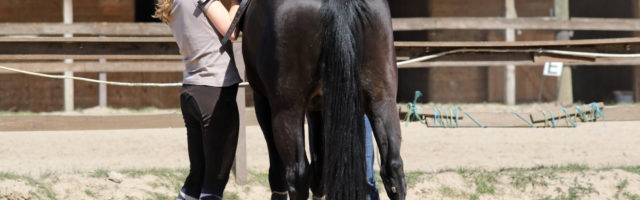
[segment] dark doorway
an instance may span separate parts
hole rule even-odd
[[[633,90],[633,70],[631,66],[577,66],[572,69],[573,96],[575,102],[615,102],[614,91],[618,90],[625,91],[629,91]],[[589,0],[570,0],[570,13],[571,17],[586,17],[609,18],[634,18],[634,7],[632,1],[615,1]],[[611,31],[575,31],[572,40],[583,39],[615,38],[626,37],[633,37],[633,32]]]
[[[160,22],[159,20],[152,17],[155,11],[155,5],[156,1],[154,0],[135,0],[135,22]]]

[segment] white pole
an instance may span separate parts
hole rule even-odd
[[[98,98],[99,102],[99,107],[106,108],[107,106],[107,85],[104,83],[100,83],[99,86]],[[107,81],[107,73],[105,72],[99,72],[99,80],[102,81]],[[101,63],[103,64],[107,62],[107,59],[103,58],[101,58],[100,60],[99,58],[99,63]],[[105,37],[104,35],[100,35],[99,37]]]
[[[508,105],[515,105],[516,101],[516,74],[515,65],[507,65],[505,71],[505,103]],[[506,18],[517,18],[517,15],[515,5],[515,0],[505,0],[505,11]],[[512,42],[516,40],[515,35],[515,29],[506,29],[505,34],[505,38],[507,42]]]
[[[100,83],[99,86],[99,107],[107,108],[107,85],[103,83]],[[102,81],[107,81],[107,73],[105,72],[99,72],[99,80]]]
[[[572,74],[570,66],[564,65],[562,75],[559,79],[557,83],[558,90],[558,94],[557,103],[561,105],[569,105],[573,104]],[[569,0],[554,0],[554,12],[556,19],[561,20],[569,20],[570,16],[569,9]],[[570,40],[572,32],[570,31],[558,31],[556,34],[556,40]]]
[[[74,87],[72,79],[64,79],[64,107],[65,111],[74,111]],[[68,24],[73,24],[73,4],[72,0],[63,0],[63,23]],[[65,76],[73,76],[73,72],[67,69],[64,73]],[[73,63],[73,59],[65,59],[64,62],[67,63]],[[69,33],[70,34],[64,34],[64,37],[73,37],[73,35]]]

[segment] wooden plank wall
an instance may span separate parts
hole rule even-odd
[[[543,66],[518,66],[516,69],[516,102],[528,102],[537,101],[542,75]],[[487,73],[487,101],[492,102],[504,102],[504,68],[500,67],[490,67]],[[553,8],[553,0],[537,1],[530,1],[516,0],[516,8],[518,17],[538,17],[549,16],[550,9]],[[554,40],[554,31],[528,30],[523,30],[516,33],[516,41]],[[546,77],[542,89],[542,101],[552,101],[556,99],[556,78],[550,78]],[[504,35],[491,35],[490,41],[504,40]]]
[[[634,66],[633,69],[633,75],[634,79],[633,82],[634,100],[636,102],[640,102],[640,66]]]
[[[640,102],[640,66],[633,66],[633,91],[634,101],[636,102]],[[635,19],[636,18],[640,18],[640,0],[633,0],[633,6],[632,6]],[[635,32],[637,33],[634,33],[634,36],[639,37],[640,33]]]
[[[49,0],[45,1],[39,0],[2,0],[0,3],[0,22],[62,22],[62,0]],[[134,0],[74,0],[74,22],[132,22],[134,17]]]
[[[0,3],[0,21],[3,22],[62,22],[62,0],[51,0],[47,1],[35,0],[2,0]]]
[[[415,69],[399,69],[399,86],[398,101],[405,102],[413,100],[414,90],[420,90],[426,95],[421,100],[425,102],[502,102],[504,98],[504,69],[500,67],[489,67],[485,68],[470,67],[450,69],[443,68]],[[389,1],[393,17],[504,17],[504,0],[488,0],[484,1],[464,0],[414,0],[401,2]],[[419,41],[423,40],[436,41],[504,41],[504,31],[500,30],[432,30],[430,31],[420,31],[398,32],[393,35],[397,41]],[[527,102],[537,100],[543,66],[529,66],[527,67],[518,67],[516,73],[516,97],[518,102]],[[550,10],[553,6],[553,0],[530,1],[524,0],[516,0],[516,7],[519,17],[548,17]],[[554,31],[520,31],[516,38],[519,41],[544,40],[553,40]],[[543,101],[550,101],[555,99],[556,94],[555,79],[547,78],[543,87]]]
[[[430,102],[482,102],[487,100],[487,68],[465,67],[463,68],[450,69],[446,68],[430,69],[429,74],[429,91],[428,96]],[[503,8],[503,0],[488,0],[484,1],[464,0],[429,0],[429,12],[432,17],[489,17],[502,16]],[[504,31],[494,30],[434,30],[429,32],[429,41],[489,41],[504,37],[496,35],[502,35]]]
[[[63,81],[55,79],[50,79],[18,74],[0,74],[0,100],[0,110],[8,110],[12,111],[27,110],[36,112],[47,111],[58,111],[63,109],[62,86]],[[108,86],[107,103],[109,107],[118,107],[141,108],[145,107],[174,108],[179,108],[179,88],[137,88]],[[19,0],[1,0],[0,5],[0,22],[62,22],[62,1]],[[79,22],[133,22],[135,13],[134,0],[74,0],[74,21]],[[134,72],[132,73],[107,73],[108,80],[131,82],[181,82],[183,73],[175,72]],[[86,108],[98,106],[98,84],[75,81],[74,86],[75,108]],[[98,79],[97,73],[75,73],[76,76]]]

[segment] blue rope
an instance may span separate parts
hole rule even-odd
[[[438,126],[437,123],[438,125],[438,120],[439,116],[438,109],[437,111],[436,107],[433,107],[434,113],[434,125],[432,126],[436,127]]]
[[[542,112],[544,120],[544,127],[547,127],[548,125],[548,120],[545,112],[543,110]]]
[[[440,117],[438,119],[439,122],[441,127],[444,128],[446,128],[446,126],[443,121],[443,114],[441,113],[443,113],[437,106],[436,108],[440,114]]]
[[[583,123],[584,122],[588,121],[588,119],[587,119],[585,114],[581,108],[581,107],[576,105],[577,110],[579,111],[582,118]]]
[[[422,93],[418,90],[416,90],[414,95],[414,99],[413,103],[415,104],[417,103],[417,99],[422,96]]]
[[[450,128],[455,128],[454,125],[454,118],[453,111],[450,107],[448,110],[449,110],[448,115],[449,116],[448,119],[448,123]]]
[[[598,120],[596,119],[598,118],[602,118],[604,121],[604,116],[602,112],[599,108],[596,102],[593,102],[590,104],[592,108],[592,112],[594,113],[594,121]],[[594,111],[595,109],[595,113]]]
[[[441,113],[442,118],[441,116],[441,118],[444,125],[444,128],[448,128],[448,123],[449,115],[447,111],[446,113],[446,109],[441,109],[439,110]]]
[[[405,127],[409,126],[408,125],[412,110],[411,107],[411,103],[407,104],[407,106],[408,110],[406,115],[405,118]]]
[[[457,128],[459,127],[458,120],[459,122],[458,110],[457,108],[454,108],[455,116],[455,127]]]
[[[554,113],[550,110],[549,112],[551,116],[553,128],[556,128],[555,117],[553,114]]]
[[[568,124],[569,126],[569,121],[573,127],[576,127],[576,124],[571,117],[568,112],[566,108],[564,107],[562,107],[561,110],[565,113],[566,117],[567,126]]]
[[[412,116],[414,117],[420,122],[424,124],[428,127],[429,127],[426,117],[422,117],[421,118],[420,113],[418,110],[417,103],[417,99],[423,94],[419,91],[416,91],[415,94],[413,103],[408,103],[407,105],[408,109],[407,114],[405,118],[405,127],[407,127],[410,121]]]
[[[476,123],[479,127],[484,128],[487,126],[483,125],[470,115],[468,112],[464,111],[462,112],[466,115]]]
[[[417,106],[415,104],[411,104],[413,109],[413,113],[414,117],[415,117],[420,121],[422,121],[421,117],[419,115],[417,110]]]
[[[534,127],[535,127],[532,123],[527,120],[518,113],[516,111],[512,111],[514,114],[522,120],[526,122],[529,126]]]
[[[413,102],[412,107],[413,105],[413,111],[414,111],[413,113],[416,118],[420,121],[422,122],[423,120],[419,115],[419,114],[417,110],[417,102],[418,98],[422,96],[422,93],[418,90],[416,90],[415,93]]]

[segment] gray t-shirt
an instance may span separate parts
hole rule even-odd
[[[231,42],[227,43],[226,48],[221,48],[221,42],[222,34],[218,33],[206,17],[197,6],[197,0],[174,0],[170,16],[169,26],[178,45],[186,67],[183,80],[183,84],[212,86],[217,87],[226,87],[238,83],[242,81],[238,73],[233,55]],[[205,7],[206,8],[215,0],[211,0]]]

